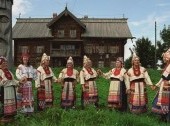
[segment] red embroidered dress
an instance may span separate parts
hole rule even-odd
[[[151,85],[149,86],[153,85],[149,76],[145,68],[140,66],[136,68],[133,67],[129,69],[127,75],[128,73],[130,83],[130,87],[131,93],[129,97],[129,99],[130,109],[132,113],[142,113],[147,111],[147,103],[148,101],[146,89],[146,85]]]
[[[125,83],[127,83],[127,79],[126,70],[123,68],[113,68],[113,69],[106,73],[103,73],[103,77],[106,79],[110,80],[110,84],[108,96],[108,107],[111,108],[122,110],[126,110],[127,108],[127,101],[126,88]]]
[[[41,66],[40,65],[37,69],[38,73],[37,71],[37,80],[36,78],[35,85],[37,89],[38,87],[38,93],[37,98],[38,96],[37,100],[38,98],[38,110],[42,110],[46,108],[47,107],[51,107],[53,104],[53,96],[52,83],[57,80],[53,73],[51,68],[49,67],[44,67],[44,68]]]
[[[2,113],[1,113],[3,116],[14,115],[16,114],[16,104],[17,106],[16,98],[15,85],[18,85],[18,81],[16,81],[13,77],[12,73],[7,69],[2,70],[1,68],[0,71],[0,91],[1,89],[0,93],[1,93],[0,95],[4,97],[1,97],[0,101],[2,105]]]
[[[80,73],[80,84],[83,84],[85,89],[85,93],[84,91],[83,94],[82,101],[83,99],[83,105],[84,105],[88,104],[93,103],[97,104],[98,102],[98,92],[95,79],[96,79],[97,75],[96,71],[92,68],[83,68]]]
[[[23,108],[22,109],[21,111],[24,113],[30,113],[34,112],[34,102],[32,86],[32,81],[36,79],[37,79],[37,71],[30,65],[31,66],[27,66],[20,64],[16,70],[16,76],[19,80],[23,78],[27,78],[27,80],[24,84],[20,84],[19,91],[17,93],[17,108],[19,109]]]
[[[66,68],[62,70],[59,75],[59,79],[63,80],[62,84],[62,88],[61,103],[61,107],[64,108],[70,108],[74,106],[75,104],[76,97],[75,93],[75,89],[74,91],[76,83],[78,80],[78,75],[79,75],[78,71],[72,68]]]

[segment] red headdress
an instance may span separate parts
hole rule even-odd
[[[1,66],[3,62],[7,61],[7,59],[5,57],[1,56],[0,59],[0,64]]]
[[[27,53],[22,53],[21,59],[25,58],[24,57],[29,59],[30,57],[31,56]]]

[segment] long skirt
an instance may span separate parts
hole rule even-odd
[[[30,113],[34,112],[34,104],[33,106],[34,102],[33,95],[32,86],[32,82],[31,81],[27,81],[26,83],[20,86],[21,90],[20,88],[21,92],[20,91],[21,96],[21,108],[22,106],[21,112],[26,113]]]
[[[84,106],[90,104],[97,104],[99,100],[98,97],[98,93],[96,83],[95,81],[86,81],[84,87],[85,85],[85,90],[86,91],[82,92],[82,105]]]
[[[48,107],[52,107],[53,105],[53,93],[51,79],[47,79],[43,81],[42,80],[41,85],[38,89],[37,94],[37,98],[38,110],[41,111]]]
[[[131,93],[129,97],[129,101],[130,111],[133,113],[138,114],[143,113],[147,111],[147,104],[148,100],[146,91],[146,87],[144,81],[140,81],[136,80],[136,81],[131,82],[130,87]]]
[[[75,92],[75,90],[73,82],[66,82],[65,80],[64,85],[62,90],[61,103],[61,107],[64,108],[70,108],[74,106],[75,104],[76,97]]]
[[[159,92],[158,91],[153,101],[152,106],[152,112],[160,115],[168,121],[170,121],[170,87],[169,90],[164,90],[163,88],[163,91]]]
[[[4,117],[10,117],[16,115],[17,109],[16,93],[15,88],[14,86],[10,86],[6,87],[0,87],[0,98],[1,108],[0,106],[1,112],[1,116]]]
[[[109,108],[113,108],[123,111],[127,110],[127,100],[126,87],[124,82],[122,81],[117,80],[117,81],[115,80],[113,81],[111,81],[110,84],[108,99],[108,106]]]

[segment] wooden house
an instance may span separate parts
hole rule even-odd
[[[68,57],[72,55],[76,67],[77,66],[82,66],[82,60],[84,55],[90,57],[93,62],[93,66],[97,67],[101,67],[105,66],[110,67],[114,66],[117,57],[124,57],[124,47],[127,42],[127,39],[133,38],[128,26],[126,18],[89,18],[86,16],[82,18],[78,18],[69,11],[66,6],[65,10],[58,15],[53,13],[53,18],[18,18],[16,23],[13,28],[14,52],[14,59],[15,65],[19,65],[22,52],[28,52],[31,56],[31,64],[36,65],[41,61],[41,57],[44,52],[51,56],[51,64],[53,67],[58,66],[65,66]]]

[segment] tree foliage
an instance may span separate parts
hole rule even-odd
[[[165,52],[169,47],[170,49],[170,27],[168,27],[164,26],[163,30],[160,32],[160,36],[162,41],[158,41],[157,44],[157,58],[160,60],[162,60],[162,53]]]
[[[137,40],[136,42],[136,46],[135,49],[137,53],[137,54],[140,58],[140,63],[141,61],[142,66],[147,67],[151,67],[153,68],[155,64],[155,48],[152,44],[150,40],[147,38],[142,37],[142,38]]]

